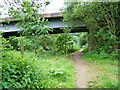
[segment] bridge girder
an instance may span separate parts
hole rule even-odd
[[[56,17],[50,16],[53,18],[47,18],[49,22],[48,26],[47,24],[48,27],[53,29],[53,32],[49,32],[49,34],[53,34],[64,33],[64,32],[61,28],[65,27],[68,25],[64,22],[62,22],[62,17],[60,16],[61,17]],[[21,30],[15,26],[15,23],[19,21],[13,21],[9,24],[7,24],[8,28],[8,29],[5,27],[0,28],[3,30],[1,31],[4,31],[3,37],[15,36],[19,36],[19,33],[16,32]],[[73,30],[72,29],[70,33],[84,32],[88,32],[89,31],[86,26],[85,24],[79,24],[81,25],[77,25],[77,28],[76,26]]]

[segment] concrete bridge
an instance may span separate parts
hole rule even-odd
[[[45,13],[41,15],[40,16],[40,17],[48,19],[49,23],[47,26],[48,26],[48,27],[53,29],[53,32],[49,32],[50,34],[54,34],[63,33],[63,30],[59,28],[62,28],[68,26],[66,25],[68,24],[62,21],[63,17],[63,14],[59,12],[60,13]],[[0,30],[3,31],[4,31],[3,37],[7,37],[6,38],[10,36],[18,36],[20,35],[16,32],[21,30],[21,29],[16,27],[15,24],[17,22],[19,22],[17,20],[9,17],[9,18],[2,18],[1,20],[3,25],[6,24],[6,25],[7,27],[7,28],[3,26],[1,27]],[[82,24],[78,24],[74,30],[71,30],[71,33],[82,32],[88,32],[88,30],[85,24],[84,23]],[[11,24],[7,24],[5,22],[6,19],[11,22],[9,23]]]

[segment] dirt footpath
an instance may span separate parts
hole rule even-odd
[[[81,55],[84,54],[79,52],[79,51],[75,51],[77,52],[71,53],[73,55],[73,59],[75,64],[76,70],[76,86],[79,88],[87,88],[87,84],[89,84],[87,82],[91,80],[95,79],[95,74],[91,73],[94,72],[94,71],[90,69],[90,66],[88,66],[87,62],[81,59]]]

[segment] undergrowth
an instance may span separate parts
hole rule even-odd
[[[115,57],[114,55],[103,53],[105,52],[102,52],[98,54],[94,52],[89,52],[85,53],[82,57],[83,59],[88,60],[92,62],[100,63],[103,64],[107,64],[118,65],[118,61]]]
[[[69,55],[52,55],[47,56],[47,55],[43,57],[38,57],[36,54],[32,53],[25,52],[24,58],[22,58],[20,52],[14,51],[8,51],[3,55],[2,60],[3,60],[2,71],[2,89],[15,89],[13,88],[20,89],[31,89],[48,88],[75,88],[75,70],[74,66],[73,61],[66,58]]]

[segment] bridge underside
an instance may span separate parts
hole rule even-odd
[[[19,37],[20,36],[18,32],[16,31],[12,31],[14,32],[4,32],[3,35],[4,38],[9,38],[9,36],[15,36]],[[74,28],[73,31],[72,29],[70,33],[74,33],[83,32],[88,32],[88,29],[85,27],[76,27],[78,28]],[[49,34],[56,34],[63,33],[65,32],[61,29],[59,28],[55,28],[54,27],[53,32],[49,32]]]
[[[67,24],[63,22],[62,23],[62,18],[50,18],[48,19],[49,23],[50,24],[47,24],[48,27],[53,29],[53,32],[49,32],[49,34],[55,34],[64,33],[62,29],[60,28],[63,28],[67,26]],[[15,22],[10,22],[12,23],[5,25],[9,28],[3,27],[2,26],[1,30],[4,31],[3,37],[8,38],[10,36],[17,36],[18,38],[19,34],[17,31],[20,31],[21,29],[16,27],[15,24],[16,24],[16,20]],[[70,33],[87,32],[88,32],[88,30],[85,24],[79,24],[81,25],[77,25],[77,27],[72,30],[71,31]]]

